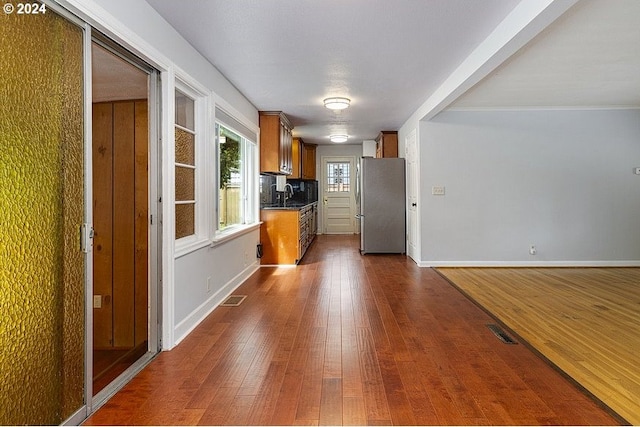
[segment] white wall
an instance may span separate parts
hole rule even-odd
[[[212,99],[240,121],[249,127],[258,128],[258,113],[256,108],[214,67],[190,45],[161,17],[143,0],[59,0],[62,5],[70,9],[116,41],[162,71],[163,124],[161,133],[169,142],[173,123],[172,115],[173,75],[212,94]],[[174,260],[172,227],[166,228],[173,220],[173,201],[170,197],[174,183],[166,177],[172,177],[172,162],[166,161],[174,146],[165,144],[163,171],[164,230],[162,254],[163,287],[162,292],[163,348],[170,349],[190,331],[236,287],[259,267],[255,255],[256,245],[259,241],[259,229],[253,230],[241,236],[214,247],[203,247]],[[207,126],[212,128],[213,112],[211,108],[210,121]],[[206,288],[210,276],[210,290]]]
[[[242,235],[235,239],[222,243],[215,247],[204,248],[184,256],[175,259],[176,296],[175,301],[175,332],[176,342],[181,340],[248,277],[259,268],[256,251],[260,239],[259,230]],[[208,281],[210,282],[211,290],[207,290]]]
[[[364,140],[362,144],[362,156],[365,157],[375,157],[376,155],[376,141],[374,140]]]
[[[443,112],[429,122],[420,122],[421,222],[422,265],[640,265],[640,176],[634,175],[633,168],[640,165],[640,110],[611,110],[601,111]],[[445,186],[445,196],[431,195],[432,186]],[[537,255],[529,255],[530,244],[536,245]]]

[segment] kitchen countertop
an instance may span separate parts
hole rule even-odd
[[[299,210],[305,207],[315,204],[317,204],[317,202],[306,203],[298,203],[292,202],[294,203],[291,203],[286,206],[274,206],[276,205],[268,206],[261,206],[260,209],[263,210]]]

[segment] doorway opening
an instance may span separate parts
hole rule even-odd
[[[142,359],[152,357],[159,349],[156,317],[158,310],[157,289],[153,270],[158,268],[152,255],[158,242],[151,219],[153,207],[149,200],[158,200],[152,184],[157,168],[153,161],[152,149],[154,114],[152,98],[157,82],[157,72],[108,41],[94,36],[92,43],[92,193],[94,238],[93,249],[93,312],[92,385],[94,397],[104,390],[118,386],[113,384]]]

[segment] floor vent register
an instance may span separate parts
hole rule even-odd
[[[499,326],[495,324],[488,324],[486,325],[493,334],[504,343],[507,344],[517,344],[517,342],[512,338]]]
[[[240,305],[245,299],[248,295],[231,295],[219,306],[228,307],[236,307]]]

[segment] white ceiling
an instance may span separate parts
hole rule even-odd
[[[311,143],[327,143],[331,133],[347,133],[352,144],[375,138],[380,130],[396,130],[438,90],[465,60],[519,4],[519,0],[225,0],[147,0],[178,32],[219,70],[260,110],[283,110],[295,125],[294,134]],[[640,61],[638,53],[640,44],[640,0],[581,0],[528,44],[457,100],[451,99],[454,108],[511,108],[538,106],[640,106]],[[338,114],[327,111],[321,101],[329,96],[345,96],[352,99],[352,107]]]

